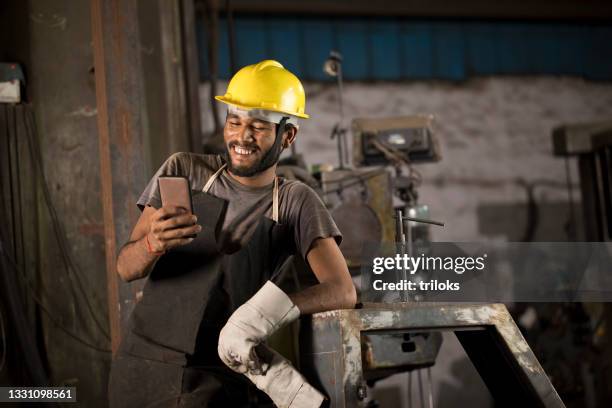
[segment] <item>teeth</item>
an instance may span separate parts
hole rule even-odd
[[[249,155],[253,153],[255,151],[250,149],[249,149],[238,146],[234,146],[234,150],[237,154],[242,155]]]

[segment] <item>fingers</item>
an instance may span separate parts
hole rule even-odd
[[[163,252],[171,249],[175,247],[185,245],[190,243],[195,239],[192,237],[188,238],[188,237],[177,238],[173,239],[158,239],[155,233],[153,238],[150,239],[150,244],[153,248],[154,251],[159,252]]]
[[[243,374],[247,373],[248,369],[245,365],[241,363],[239,356],[219,346],[218,349],[218,354],[223,363],[234,371],[239,372],[237,373]]]
[[[246,369],[253,374],[258,374],[256,375],[262,374],[261,369],[261,363],[257,354],[255,350],[255,348],[251,348],[249,355],[249,357],[246,363]]]
[[[264,375],[268,370],[270,366],[270,362],[271,362],[274,356],[266,346],[262,343],[260,343],[252,350],[256,356],[259,365],[258,369],[259,373],[253,372],[253,374],[259,374]]]
[[[175,247],[185,245],[192,242],[195,238],[176,238],[178,239],[165,240],[161,243],[165,246],[164,250],[168,250]]]
[[[184,245],[193,241],[193,236],[199,233],[203,228],[199,225],[195,224],[197,221],[197,217],[190,213],[186,213],[183,208],[172,206],[167,206],[159,209],[153,214],[150,229],[150,240],[156,251],[164,251],[180,245]]]
[[[228,357],[228,353],[221,347],[219,346],[218,350],[218,354],[223,363],[227,366],[231,368],[236,365],[236,362],[232,359]]]
[[[190,214],[184,214],[180,215],[173,215],[172,217],[159,221],[155,223],[154,227],[158,232],[165,231],[180,227],[187,226],[191,226],[197,222],[197,216]]]
[[[248,368],[243,364],[236,362],[236,364],[231,368],[235,369],[233,370],[241,374],[244,374],[248,372]]]
[[[181,238],[186,238],[197,234],[203,230],[201,226],[196,224],[188,227],[177,228],[156,233],[156,238],[161,241],[174,239]]]
[[[218,349],[218,353],[220,358],[225,365],[237,372],[243,374],[249,373],[255,375],[264,375],[269,365],[264,363],[265,369],[263,371],[261,361],[254,348],[249,351],[248,357],[245,357],[238,354],[229,349],[219,346]]]
[[[152,215],[151,221],[159,221],[164,220],[168,218],[187,213],[187,210],[181,207],[175,206],[164,206],[155,211]]]

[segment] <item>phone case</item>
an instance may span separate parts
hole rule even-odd
[[[193,208],[190,184],[188,178],[181,176],[166,176],[158,178],[158,183],[162,204],[161,206],[172,205],[184,208],[193,214]]]

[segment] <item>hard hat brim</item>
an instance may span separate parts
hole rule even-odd
[[[296,113],[291,113],[280,110],[268,108],[269,107],[263,108],[260,106],[250,106],[242,104],[225,97],[226,96],[216,95],[215,99],[223,103],[236,106],[242,109],[263,109],[271,111],[285,114],[295,116],[300,118],[307,119],[310,117],[308,114]]]

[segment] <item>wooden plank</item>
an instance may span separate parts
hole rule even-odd
[[[102,8],[101,0],[92,0],[91,6],[92,18],[92,33],[94,48],[94,58],[98,125],[101,175],[101,185],[103,205],[103,210],[107,279],[107,291],[111,337],[111,346],[113,353],[116,351],[120,340],[118,284],[116,274],[116,249],[112,193],[112,181],[110,157],[109,124],[108,125],[109,116],[107,108],[106,81],[106,72],[105,68]]]
[[[91,0],[91,15],[93,36],[99,146],[107,277],[108,301],[112,351],[116,351],[120,341],[121,332],[133,307],[136,293],[142,289],[143,281],[120,285],[116,267],[117,247],[127,241],[130,231],[140,215],[136,205],[139,191],[145,184],[141,116],[142,91],[138,16],[135,2],[125,2],[118,0]]]

